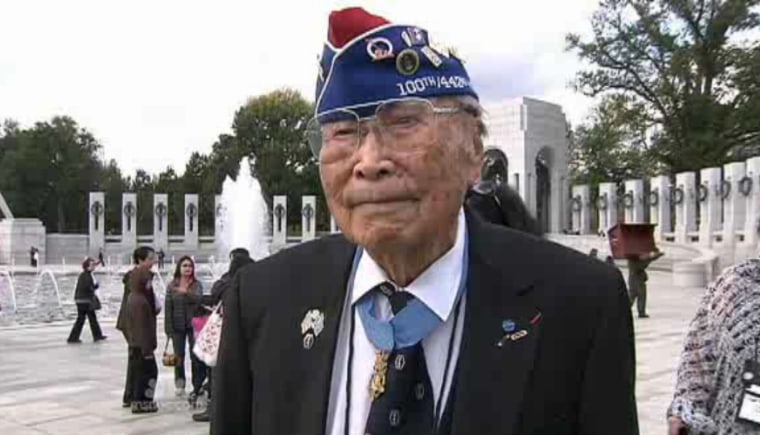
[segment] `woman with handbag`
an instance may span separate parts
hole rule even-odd
[[[173,343],[176,396],[181,396],[185,394],[186,379],[184,365],[186,350],[192,349],[195,342],[192,325],[192,319],[196,312],[201,301],[202,293],[202,286],[195,276],[195,265],[191,257],[183,256],[178,262],[174,274],[174,278],[167,287],[165,303],[165,330],[167,337]],[[206,377],[206,366],[190,351],[193,390],[188,399],[193,404],[201,392],[203,383]],[[165,365],[171,365],[170,358],[166,358]]]
[[[82,264],[83,271],[80,274],[77,281],[74,298],[77,308],[77,317],[67,340],[69,344],[81,343],[80,337],[84,324],[86,318],[89,322],[92,336],[95,343],[108,338],[103,334],[95,312],[101,308],[100,302],[95,292],[99,286],[93,275],[93,272],[96,264],[94,259],[87,257]]]

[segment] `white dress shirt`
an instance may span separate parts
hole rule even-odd
[[[346,393],[348,378],[349,340],[353,340],[353,358],[350,376],[351,396],[349,423],[349,435],[363,435],[371,404],[369,387],[374,365],[376,349],[369,340],[357,311],[352,305],[374,287],[385,281],[391,281],[383,269],[364,251],[355,270],[353,282],[348,289],[340,325],[332,375],[326,434],[331,435],[345,435]],[[463,275],[466,223],[463,210],[459,210],[455,245],[431,265],[411,283],[402,289],[409,292],[426,305],[444,321],[422,342],[436,405],[442,393],[441,407],[445,406],[459,352],[464,319],[465,297],[461,301],[452,349],[448,349],[455,317],[454,310],[457,294]],[[376,313],[383,319],[392,318],[392,312],[388,298],[376,293],[375,300]],[[444,388],[441,388],[449,352],[451,360]],[[350,315],[353,315],[354,335],[350,337]]]

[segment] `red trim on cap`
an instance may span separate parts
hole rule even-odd
[[[362,8],[358,7],[353,7],[331,12],[329,20],[328,40],[333,47],[340,48],[358,36],[367,32],[373,29],[391,23],[383,17],[370,14]]]

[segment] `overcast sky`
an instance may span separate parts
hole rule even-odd
[[[141,167],[156,173],[171,165],[181,172],[191,151],[208,152],[219,133],[229,132],[234,111],[249,98],[285,86],[296,88],[312,101],[317,57],[325,37],[329,10],[357,4],[394,22],[415,24],[428,29],[434,39],[457,47],[466,61],[473,83],[485,102],[528,95],[561,104],[572,123],[580,122],[590,103],[566,87],[579,65],[573,54],[564,52],[564,37],[567,32],[588,32],[590,18],[598,0],[471,0],[461,1],[423,0],[408,1],[226,0],[190,1],[163,0],[119,2],[96,0],[0,0],[0,119],[13,118],[25,126],[63,113],[72,117],[101,141],[106,159],[114,158],[127,173]]]

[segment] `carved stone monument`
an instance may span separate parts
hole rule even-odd
[[[302,207],[301,211],[302,221],[302,241],[306,241],[314,239],[316,234],[316,196],[302,196]]]

